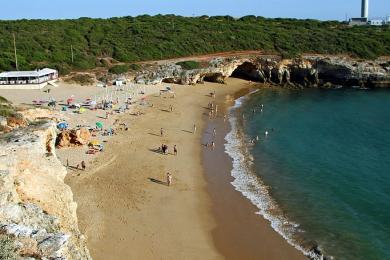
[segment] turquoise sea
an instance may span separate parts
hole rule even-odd
[[[232,174],[235,180],[232,184],[259,208],[259,213],[271,221],[273,228],[298,248],[306,250],[299,245],[317,243],[325,255],[332,256],[336,259],[390,259],[390,91],[345,89],[331,90],[275,90],[265,89],[236,101],[236,106],[230,111],[232,130],[227,137],[226,151],[233,159],[233,169]],[[253,144],[249,141],[259,136],[259,141]],[[260,104],[264,105],[262,113]],[[265,137],[265,131],[270,133]]]

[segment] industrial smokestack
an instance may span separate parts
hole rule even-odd
[[[368,18],[369,6],[369,0],[362,0],[362,4],[361,15],[362,18]]]

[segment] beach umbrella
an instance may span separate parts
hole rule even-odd
[[[96,127],[99,128],[103,128],[103,123],[99,121],[97,122],[96,123]]]
[[[57,124],[57,128],[63,130],[61,129],[66,129],[68,126],[69,125],[65,122],[60,122],[62,123]]]

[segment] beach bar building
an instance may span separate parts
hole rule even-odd
[[[12,71],[4,72],[0,73],[0,89],[40,89],[44,87],[48,84],[53,84],[58,78],[58,71],[53,69],[48,68],[44,68],[44,69],[32,71]]]

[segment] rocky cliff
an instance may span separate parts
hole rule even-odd
[[[41,123],[38,125],[31,125],[27,128],[16,130],[1,137],[0,142],[0,246],[3,250],[0,254],[1,259],[7,257],[20,259],[91,259],[83,237],[78,228],[76,213],[76,207],[71,190],[64,182],[65,175],[67,174],[66,169],[57,158],[55,152],[55,143],[56,135],[54,123]]]
[[[206,81],[218,82],[223,83],[226,78],[233,76],[259,82],[275,84],[294,87],[322,87],[327,88],[343,86],[350,87],[354,86],[370,88],[386,87],[390,87],[390,59],[383,59],[372,61],[359,61],[347,57],[325,56],[307,56],[297,59],[283,59],[277,56],[254,55],[250,57],[241,57],[215,58],[209,62],[207,66],[199,69],[185,70],[178,65],[172,63],[153,67],[146,71],[140,72],[135,79],[136,83],[153,84],[164,82],[183,84],[194,84]]]

